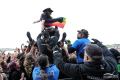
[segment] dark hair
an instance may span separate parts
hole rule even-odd
[[[88,38],[89,36],[88,37],[89,34],[87,30],[83,29],[81,31],[77,31],[81,34],[84,34],[84,38]]]
[[[4,61],[2,61],[1,64],[2,68],[4,65]]]
[[[103,58],[103,56],[93,56],[92,59],[93,61],[97,62],[102,60]]]
[[[41,73],[40,73],[42,77],[42,80],[48,80],[47,76],[44,70],[42,69],[48,68],[46,66],[48,63],[48,56],[44,54],[41,54],[38,58],[37,62],[38,60],[38,64],[41,70]]]
[[[18,70],[16,69],[16,65],[15,61],[11,61],[13,62],[10,62],[9,67],[9,72],[11,72],[13,70]]]
[[[48,11],[47,11],[46,10],[45,15],[47,18],[48,19],[52,19],[52,17],[48,14],[52,12]]]

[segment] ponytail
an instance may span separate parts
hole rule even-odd
[[[41,70],[41,73],[40,73],[42,77],[42,80],[48,80],[47,76],[44,70]]]

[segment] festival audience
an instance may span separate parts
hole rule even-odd
[[[7,56],[3,50],[1,55],[0,53],[0,80],[119,80],[118,69],[120,73],[120,53],[114,49],[112,49],[108,50],[106,46],[96,39],[93,39],[94,42],[92,42],[88,39],[89,35],[88,31],[84,29],[78,30],[77,39],[72,45],[70,40],[66,40],[66,33],[63,33],[63,35],[62,40],[58,41],[60,36],[60,34],[57,26],[54,28],[51,26],[44,25],[45,20],[50,19],[52,19],[51,14],[54,11],[49,8],[48,8],[44,10],[43,9],[43,14],[41,16],[40,20],[33,22],[37,23],[41,21],[42,25],[40,34],[37,37],[37,41],[33,40],[29,32],[27,36],[29,40],[28,42],[27,40],[28,45],[27,46],[23,44],[21,46],[21,52],[19,48],[15,49],[14,53],[8,53]],[[67,46],[66,48],[64,44],[64,42]],[[118,63],[118,67],[117,69],[117,65]],[[110,75],[112,74],[113,76]]]
[[[57,65],[59,64],[60,66],[63,62],[61,60],[56,62],[57,57],[56,56],[54,64],[51,65],[49,61],[49,56],[46,55],[41,53],[39,56],[39,48],[34,40],[31,44],[31,42],[28,43],[32,46],[26,48],[22,53],[18,53],[20,52],[18,48],[16,49],[14,53],[8,53],[6,56],[3,51],[1,55],[0,56],[0,64],[1,62],[0,69],[0,79],[3,80],[34,80],[59,80],[57,79],[64,80],[69,80],[75,77],[69,76],[69,74],[71,70],[69,70],[69,73],[65,74],[67,73],[63,72],[70,68],[68,67],[64,68],[64,66],[61,67],[65,69],[63,70]],[[59,48],[58,46],[60,52],[59,54],[63,61],[72,64],[77,64],[77,60],[76,51],[72,52],[74,53],[69,54],[67,48],[65,48],[64,43],[65,42],[60,41],[58,45],[57,43],[55,47],[59,45]],[[110,49],[111,52],[115,54],[115,53],[117,53],[119,55],[120,55],[120,54],[114,51],[114,49]],[[116,60],[119,64],[119,56],[116,57],[116,55],[115,56]],[[117,72],[116,70],[120,69],[118,64],[118,69],[114,69],[116,74]],[[53,54],[55,54],[54,49],[51,49]],[[116,78],[112,79],[115,80],[119,80]],[[89,80],[84,78],[83,80]],[[74,69],[73,73],[76,69]],[[75,75],[77,75],[76,72]],[[83,71],[82,74],[84,73]],[[100,73],[99,75],[101,75]]]

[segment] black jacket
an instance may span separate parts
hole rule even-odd
[[[10,73],[9,71],[9,80],[20,80],[21,78],[21,72],[18,71],[14,69],[14,71],[13,69]]]
[[[53,53],[52,53],[48,50],[45,42],[44,39],[41,39],[41,33],[37,38],[37,43],[39,50],[39,56],[42,52],[42,54],[46,54],[49,58],[49,61],[52,65],[53,63]],[[59,35],[60,37],[59,31],[56,31],[55,34],[55,36],[49,38],[48,44],[50,45],[51,49],[55,46],[57,45],[59,39]]]
[[[83,79],[84,80],[119,80],[118,77],[118,72],[117,63],[114,57],[110,51],[104,46],[101,46],[103,50],[104,60],[100,62],[94,63],[96,62],[86,62],[83,64],[72,64],[63,62],[61,58],[58,53],[59,52],[54,53],[54,63],[61,72],[74,79],[77,80],[78,77],[78,80],[80,80],[80,78],[82,78],[81,80]],[[113,74],[112,78],[108,79],[108,77],[112,77],[106,73]]]

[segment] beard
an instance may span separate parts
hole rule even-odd
[[[79,37],[77,37],[77,39],[82,39]]]

